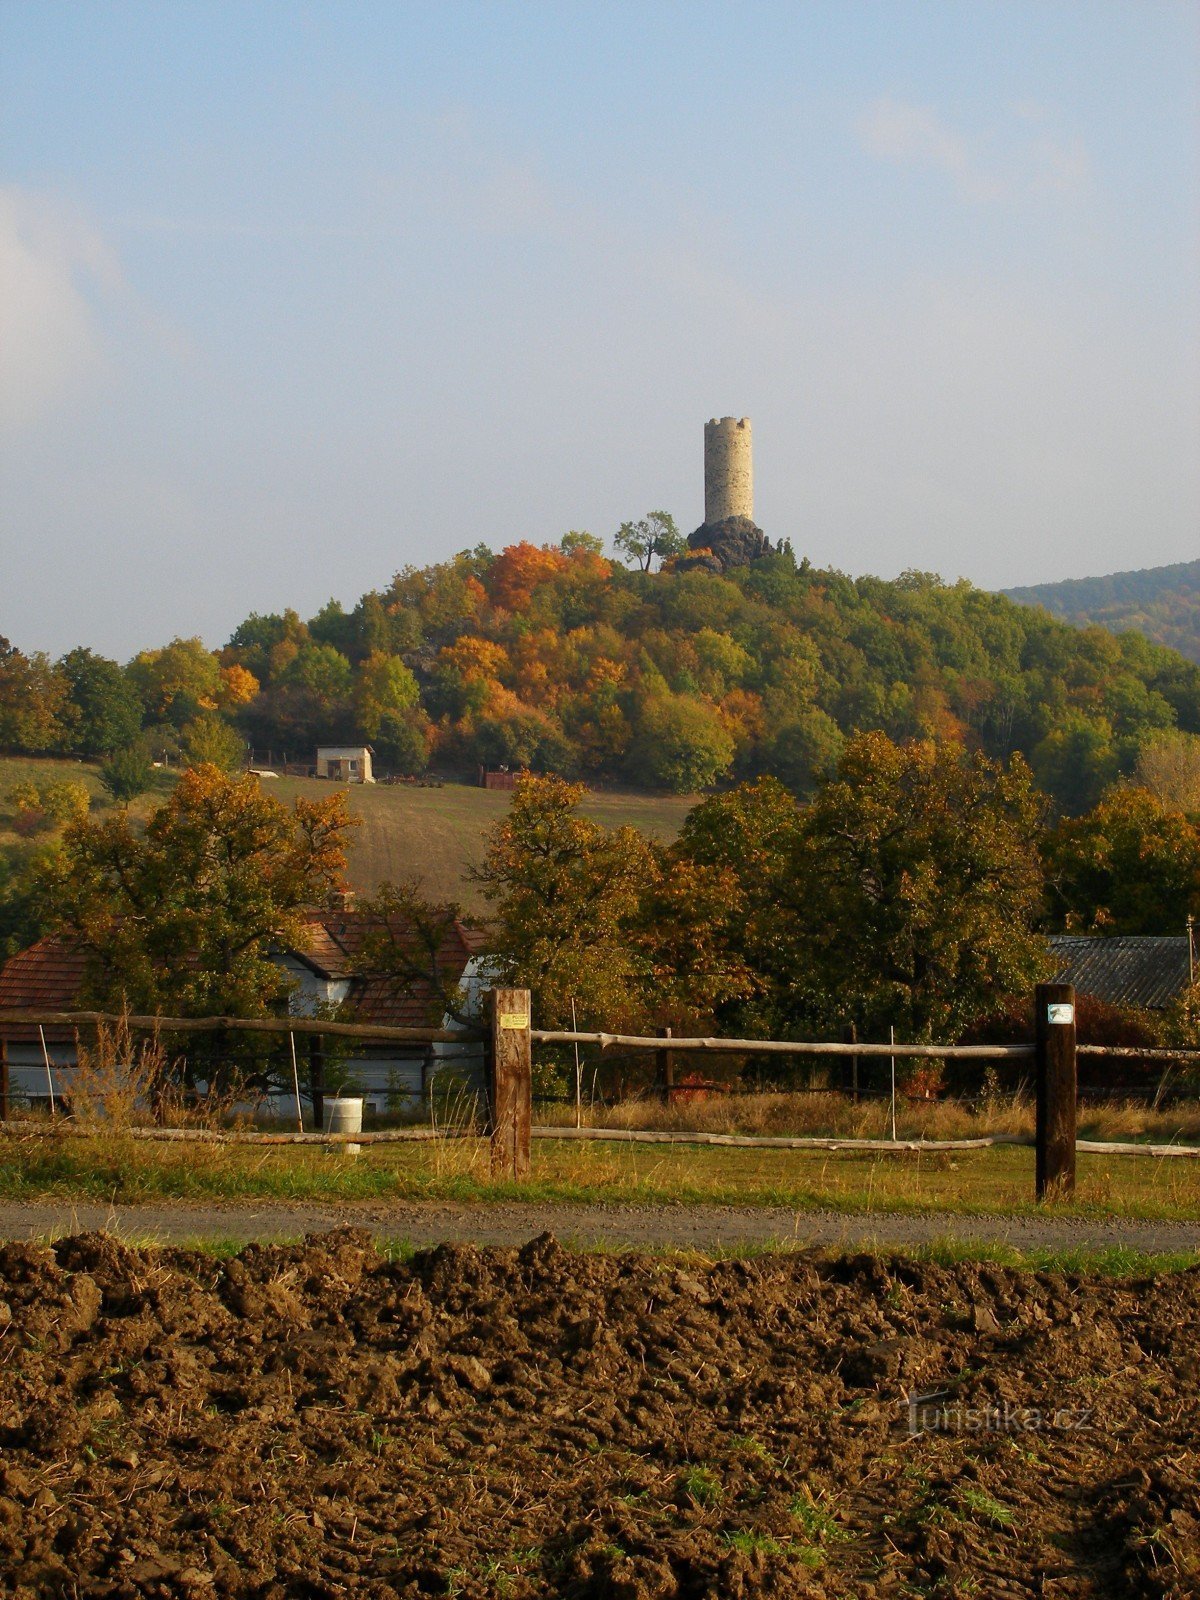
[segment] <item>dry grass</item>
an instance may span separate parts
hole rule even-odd
[[[610,1107],[584,1108],[583,1125],[600,1128],[706,1132],[766,1136],[817,1136],[882,1139],[891,1136],[890,1102],[882,1098],[852,1102],[846,1094],[818,1093],[719,1094],[691,1102],[680,1097],[669,1107],[651,1095],[630,1098]],[[951,1098],[931,1101],[898,1099],[895,1129],[899,1138],[953,1139],[995,1134],[1034,1135],[1035,1108],[1031,1095],[1019,1093],[994,1095],[974,1103]],[[1122,1141],[1145,1137],[1150,1142],[1200,1141],[1200,1102],[1188,1102],[1156,1110],[1140,1102],[1083,1106],[1078,1129],[1080,1139]],[[536,1120],[546,1126],[572,1124],[574,1107],[558,1105],[539,1108]]]
[[[59,1070],[59,1080],[74,1119],[85,1126],[101,1124],[115,1135],[127,1129],[156,1125],[167,1128],[219,1128],[249,1122],[245,1092],[212,1093],[199,1100],[185,1094],[179,1071],[169,1059],[158,1036],[135,1035],[123,1019],[112,1025],[98,1025],[91,1043],[79,1041],[76,1066]]]

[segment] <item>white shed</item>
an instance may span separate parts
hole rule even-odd
[[[371,746],[322,746],[317,749],[316,777],[350,783],[374,783]]]

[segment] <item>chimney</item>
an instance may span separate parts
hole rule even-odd
[[[327,906],[329,910],[345,913],[354,912],[356,900],[356,891],[349,888],[340,888],[331,891],[328,896]]]

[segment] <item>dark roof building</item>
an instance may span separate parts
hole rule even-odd
[[[1112,1005],[1157,1010],[1169,1008],[1186,990],[1192,981],[1192,957],[1187,936],[1116,936],[1110,937],[1065,935],[1052,937],[1047,941],[1058,965],[1052,981],[1073,984],[1078,993]]]

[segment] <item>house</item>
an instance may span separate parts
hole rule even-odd
[[[319,746],[317,752],[315,777],[349,783],[371,784],[375,781],[372,770],[372,748],[366,745],[358,746]]]
[[[1188,936],[1065,936],[1051,936],[1047,942],[1058,966],[1051,981],[1072,984],[1078,993],[1113,1006],[1165,1011],[1183,996],[1200,972],[1196,967],[1194,948]]]
[[[305,938],[270,955],[292,981],[287,1003],[289,1015],[308,1018],[336,1005],[338,1020],[384,1027],[425,1027],[469,1031],[458,1018],[437,1014],[437,998],[446,985],[458,986],[465,996],[461,1015],[469,1022],[482,1014],[482,994],[491,981],[480,932],[457,920],[443,928],[436,952],[423,950],[414,930],[354,908],[351,896],[337,896],[331,906],[305,912]],[[11,958],[0,971],[0,1092],[6,1076],[10,1104],[17,1107],[48,1104],[51,1085],[56,1098],[69,1096],[77,1060],[74,1030],[5,1022],[5,1011],[66,1011],[78,1009],[87,968],[84,950],[66,938],[52,934]],[[484,1086],[481,1051],[477,1041],[420,1043],[351,1041],[345,1055],[332,1049],[328,1060],[315,1055],[310,1035],[297,1038],[302,1096],[309,1101],[337,1087],[363,1096],[367,1114],[417,1114],[427,1105],[438,1075],[443,1075],[442,1105],[467,1110]],[[361,973],[357,964],[370,940],[385,932],[391,937],[403,970],[393,974]],[[293,1116],[294,1098],[290,1081],[283,1081],[258,1108],[267,1116]]]

